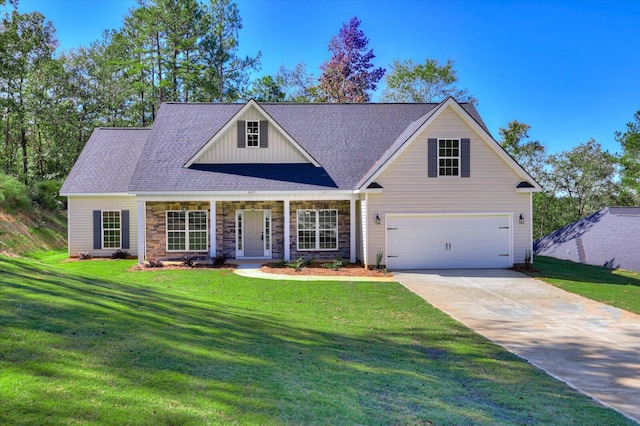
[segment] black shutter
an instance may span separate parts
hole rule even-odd
[[[461,141],[461,177],[470,177],[470,139],[464,137]]]
[[[246,128],[245,121],[238,121],[237,124],[237,147],[240,148],[245,148],[246,146]]]
[[[260,121],[259,130],[259,140],[260,148],[268,148],[268,121]]]
[[[125,250],[130,249],[130,217],[129,210],[121,210],[121,248]]]
[[[428,138],[428,177],[438,177],[438,143],[437,139]]]
[[[100,210],[93,210],[93,248],[98,250],[102,248],[102,214]]]

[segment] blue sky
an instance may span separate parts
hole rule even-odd
[[[616,1],[522,1],[460,0],[456,1],[326,0],[303,1],[283,0],[237,0],[244,27],[240,33],[240,53],[247,56],[262,51],[262,68],[255,76],[275,73],[281,65],[291,69],[299,62],[306,62],[308,70],[318,75],[320,64],[329,57],[328,42],[344,22],[356,15],[362,22],[361,28],[370,39],[369,47],[374,49],[376,66],[388,68],[395,58],[422,61],[427,57],[441,60],[454,59],[461,87],[467,88],[479,101],[478,108],[494,137],[498,138],[498,129],[514,118],[531,125],[530,137],[542,142],[551,153],[566,150],[593,138],[612,153],[620,150],[613,136],[616,130],[623,130],[640,105],[640,0]],[[96,40],[104,29],[119,28],[128,9],[137,3],[133,0],[20,0],[20,11],[38,10],[54,23],[62,49],[69,49]]]

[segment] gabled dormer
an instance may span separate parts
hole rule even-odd
[[[316,160],[273,119],[257,102],[252,99],[245,104],[235,115],[194,154],[184,167],[189,167],[196,164],[292,164],[310,163],[317,167],[320,166]]]

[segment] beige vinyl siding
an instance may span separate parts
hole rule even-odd
[[[384,189],[382,194],[368,194],[368,238],[367,259],[375,259],[376,250],[385,248],[385,213],[511,213],[513,226],[513,262],[518,263],[523,262],[526,250],[531,250],[530,201],[532,196],[528,193],[516,193],[515,187],[522,179],[452,108],[448,108],[393,161],[389,166],[376,180]],[[471,178],[454,177],[427,178],[427,138],[469,138],[471,142]],[[517,220],[521,212],[526,218],[525,224],[520,225]],[[380,214],[381,224],[376,226],[374,218],[376,214]]]
[[[269,123],[268,130],[268,148],[237,148],[237,127],[234,123],[226,133],[220,136],[216,143],[209,148],[196,163],[205,164],[272,163],[307,163],[309,162],[298,149],[287,140],[284,135],[279,132],[272,123]],[[255,107],[251,107],[237,120],[252,121],[268,120]]]
[[[135,196],[68,196],[68,243],[69,255],[76,258],[80,252],[85,252],[89,253],[93,256],[108,256],[116,250],[114,249],[97,250],[93,249],[93,210],[129,210],[130,248],[126,250],[133,256],[136,256],[138,252],[137,202]]]

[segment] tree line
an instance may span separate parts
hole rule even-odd
[[[345,22],[328,44],[329,57],[320,66],[316,73],[308,71],[305,63],[299,63],[290,69],[282,67],[273,75],[264,75],[252,81],[250,76],[260,71],[262,52],[240,57],[238,36],[243,23],[237,5],[231,0],[142,0],[125,15],[121,29],[105,30],[100,38],[88,46],[60,52],[53,24],[38,12],[19,13],[17,0],[0,2],[8,8],[0,24],[0,145],[1,158],[0,200],[7,187],[22,185],[37,194],[44,188],[53,188],[65,178],[95,127],[151,126],[162,102],[238,102],[252,98],[262,102],[368,102],[382,80],[385,86],[381,96],[383,102],[438,102],[451,95],[461,102],[477,102],[469,90],[459,87],[453,61],[427,58],[423,62],[395,59],[388,69],[373,66],[375,55],[357,17]],[[616,136],[624,152],[619,157],[605,152],[595,141],[589,141],[567,152],[548,156],[541,143],[528,139],[529,126],[514,120],[500,129],[501,143],[507,152],[523,165],[545,188],[545,192],[534,196],[535,235],[539,236],[607,204],[636,204],[639,185],[640,119],[637,113],[634,122]]]

